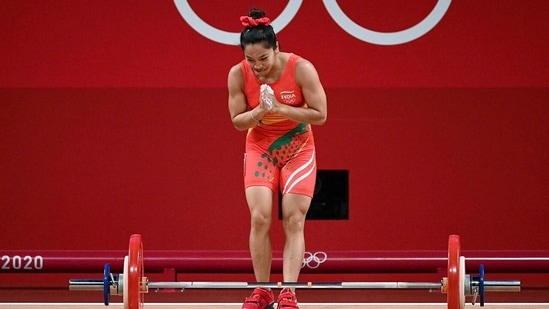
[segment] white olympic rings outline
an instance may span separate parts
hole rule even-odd
[[[319,267],[320,265],[328,260],[328,256],[326,252],[320,251],[319,252],[315,252],[313,253],[309,252],[305,252],[305,253],[302,264],[302,268],[306,267],[310,269],[315,269]]]
[[[452,0],[438,0],[432,11],[421,21],[417,24],[407,29],[394,32],[381,32],[370,30],[359,25],[350,19],[341,9],[336,0],[323,0],[324,5],[329,14],[336,23],[340,27],[352,36],[362,41],[378,45],[394,45],[403,44],[415,40],[424,35],[436,26],[447,12]],[[224,31],[216,28],[208,24],[197,15],[191,7],[187,0],[174,0],[176,7],[183,18],[195,31],[207,38],[218,43],[229,45],[239,45],[239,39],[240,33]],[[286,27],[296,15],[303,1],[304,0],[288,0],[288,3],[279,16],[272,21],[272,25],[277,33]]]

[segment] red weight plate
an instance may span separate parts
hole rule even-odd
[[[141,283],[144,271],[143,266],[143,246],[141,236],[140,234],[134,234],[130,236],[129,249],[129,253],[128,279],[128,284],[126,288],[128,289],[128,309],[138,309],[143,308],[144,299],[144,295],[141,291]]]
[[[460,237],[457,235],[450,235],[448,243],[448,264],[447,275],[448,279],[447,296],[447,309],[460,309],[460,289],[459,285],[460,277]]]
[[[145,284],[144,280],[144,266],[143,247],[143,243],[144,242],[140,241],[141,245],[140,244],[139,256],[138,261],[140,270],[139,272],[140,276],[139,280],[140,286],[140,308],[143,309],[144,307],[144,296],[145,290],[143,284]]]

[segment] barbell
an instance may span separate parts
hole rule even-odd
[[[448,249],[447,276],[442,278],[440,282],[196,282],[185,282],[181,281],[169,282],[151,282],[144,275],[143,241],[140,234],[134,234],[130,236],[128,254],[124,259],[123,273],[118,275],[112,274],[108,263],[104,265],[103,279],[69,279],[69,290],[90,291],[103,291],[104,305],[109,305],[111,295],[122,296],[125,309],[133,309],[144,308],[144,296],[149,290],[172,289],[237,289],[262,287],[267,288],[288,288],[340,289],[438,289],[447,296],[447,309],[464,309],[467,296],[472,298],[473,305],[479,300],[480,306],[484,306],[485,298],[485,292],[519,292],[521,283],[517,280],[485,280],[485,271],[483,263],[479,268],[479,274],[474,276],[465,273],[466,265],[466,258],[460,255],[461,248],[459,235],[450,235],[448,239]]]

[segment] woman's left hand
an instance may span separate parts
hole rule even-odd
[[[280,104],[274,95],[266,93],[262,93],[260,99],[260,104],[264,110],[266,110],[270,112],[276,112]]]

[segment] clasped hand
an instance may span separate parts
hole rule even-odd
[[[274,111],[279,103],[274,95],[274,92],[271,87],[266,84],[262,84],[260,90],[260,104],[261,108],[267,111]]]

